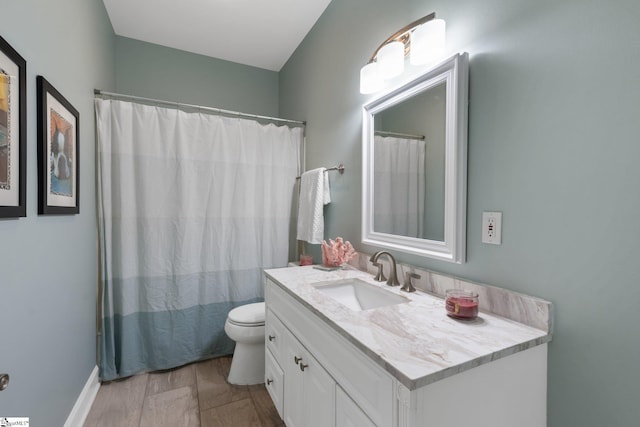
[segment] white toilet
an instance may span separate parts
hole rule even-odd
[[[228,383],[239,385],[250,385],[264,383],[265,369],[265,302],[237,306],[229,312],[225,325],[225,332],[236,344],[228,377]]]

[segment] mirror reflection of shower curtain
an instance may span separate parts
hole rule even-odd
[[[374,217],[373,230],[378,232],[420,238],[424,238],[425,182],[425,167],[426,145],[425,140],[408,139],[376,135],[374,139]]]
[[[98,202],[101,263],[102,334],[100,338],[100,376],[105,381],[140,372],[171,368],[197,360],[233,353],[234,343],[225,334],[224,325],[228,312],[235,306],[264,300],[262,269],[287,266],[292,205],[303,129],[264,125],[252,120],[225,117],[113,100],[95,99],[98,140]]]

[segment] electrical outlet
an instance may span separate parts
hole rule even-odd
[[[483,212],[482,227],[482,242],[485,243],[499,245],[501,244],[501,228],[502,212]]]

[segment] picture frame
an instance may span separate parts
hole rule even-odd
[[[0,218],[13,218],[26,217],[26,127],[27,123],[26,92],[26,61],[5,39],[0,36]]]
[[[42,215],[51,214],[79,214],[79,193],[80,187],[79,174],[80,170],[79,135],[79,113],[63,95],[57,90],[42,76],[37,76],[37,93],[38,105],[37,110],[38,132],[38,214]]]

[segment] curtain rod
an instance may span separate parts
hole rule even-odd
[[[119,98],[131,100],[136,100],[154,104],[174,106],[180,108],[192,108],[212,112],[219,114],[229,115],[263,120],[295,124],[298,125],[305,126],[307,122],[259,115],[234,111],[211,107],[188,104],[178,102],[168,101],[123,94],[109,92],[98,89],[94,89],[94,95]]]
[[[398,137],[408,139],[425,140],[425,136],[423,135],[415,135],[400,133],[393,132],[379,131],[375,131],[374,133],[381,136],[385,136]]]

